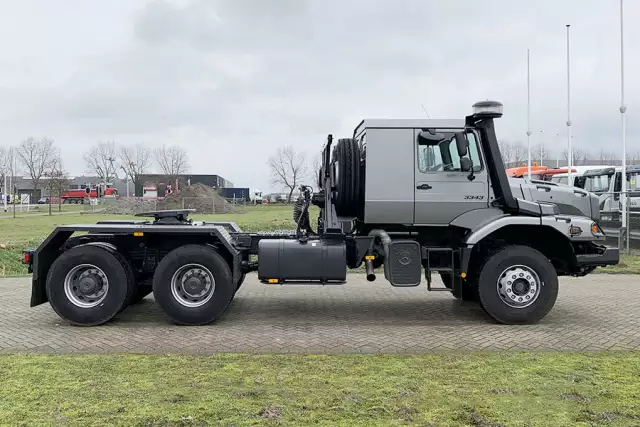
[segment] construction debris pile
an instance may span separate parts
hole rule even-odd
[[[237,212],[236,206],[229,202],[220,195],[218,191],[204,184],[196,184],[189,186],[181,187],[179,192],[169,194],[162,202],[158,202],[158,204],[164,206],[159,209],[195,209],[199,213],[233,213]]]

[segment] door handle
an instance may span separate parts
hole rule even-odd
[[[575,190],[574,189],[574,194],[578,195],[582,197],[586,197],[587,195],[587,193]]]
[[[420,184],[422,185],[418,185],[416,188],[420,190],[427,190],[432,189],[432,186],[428,184]]]
[[[540,185],[536,185],[536,188],[539,190],[544,190],[546,192],[550,192],[551,190],[551,188],[547,186]]]

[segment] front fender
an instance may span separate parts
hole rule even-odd
[[[492,233],[504,227],[514,225],[541,226],[541,217],[515,216],[506,215],[497,218],[491,221],[482,223],[467,236],[464,243],[468,246],[473,246]]]

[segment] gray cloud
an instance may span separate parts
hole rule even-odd
[[[526,48],[532,51],[532,126],[535,144],[542,138],[550,148],[563,148],[566,116],[565,23],[572,23],[572,76],[574,133],[577,145],[595,152],[601,148],[616,149],[619,145],[619,35],[617,2],[600,1],[540,1],[532,3],[494,0],[480,3],[464,1],[432,2],[413,0],[385,1],[241,0],[207,1],[203,0],[116,2],[110,5],[78,2],[74,14],[43,1],[0,7],[0,26],[11,25],[8,12],[26,21],[30,11],[47,9],[45,22],[30,27],[29,38],[0,41],[0,99],[0,137],[3,144],[15,143],[29,135],[50,135],[67,154],[67,167],[76,173],[83,172],[81,156],[86,146],[106,137],[123,144],[143,141],[150,145],[181,143],[188,149],[194,172],[217,173],[240,185],[268,188],[267,156],[285,143],[310,153],[319,150],[327,133],[349,135],[362,117],[421,117],[423,103],[432,117],[461,117],[468,113],[473,102],[490,97],[505,103],[505,116],[497,126],[501,138],[524,141],[526,125]],[[640,150],[638,122],[640,112],[638,72],[640,68],[640,27],[631,25],[640,12],[639,3],[626,1],[627,70],[630,150]]]

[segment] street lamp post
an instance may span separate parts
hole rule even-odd
[[[530,129],[530,51],[531,50],[527,49],[527,128],[526,135],[527,133],[528,153],[528,176],[531,180],[531,135],[532,133]]]
[[[573,161],[572,152],[572,146],[571,125],[572,125],[570,113],[570,25],[568,24],[566,25],[567,33],[567,119],[566,123],[567,127],[567,146],[568,156],[567,154],[568,162],[568,184],[573,186],[572,173],[572,166]]]
[[[627,218],[627,190],[626,167],[626,114],[627,108],[625,104],[625,94],[624,57],[624,27],[623,0],[620,0],[620,35],[621,81],[621,102],[619,110],[621,114],[622,148],[621,189],[621,196],[620,198],[622,206],[621,212],[622,218],[621,229],[623,233],[626,233],[626,244],[628,249],[629,245],[629,229]]]

